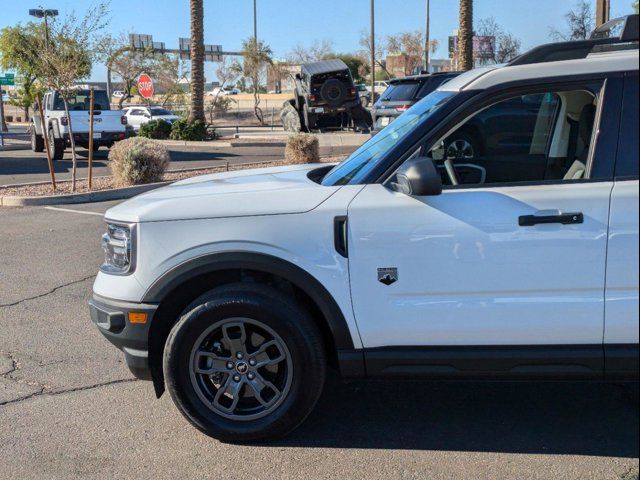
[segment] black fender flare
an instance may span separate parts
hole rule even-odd
[[[340,308],[331,295],[319,281],[309,273],[300,267],[280,258],[266,254],[243,252],[225,252],[208,254],[193,258],[172,268],[157,279],[146,291],[141,301],[143,303],[158,304],[178,286],[189,280],[201,275],[218,271],[240,269],[258,271],[278,276],[286,279],[299,288],[315,302],[326,321],[334,341],[335,346],[338,351],[350,351],[354,349],[354,343],[348,325]]]

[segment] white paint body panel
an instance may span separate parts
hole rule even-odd
[[[583,59],[570,60],[510,66],[495,66],[483,67],[471,70],[443,84],[438,90],[455,92],[465,90],[482,90],[506,83],[542,78],[565,77],[569,75],[577,75],[596,74],[608,72],[637,71],[639,58],[638,50],[631,50],[619,52],[591,55]]]
[[[147,219],[137,225],[138,233],[137,265],[134,274],[126,276],[116,276],[99,273],[94,284],[94,293],[106,297],[135,302],[141,301],[148,288],[165,273],[184,262],[203,255],[228,252],[244,252],[261,253],[277,257],[301,268],[318,280],[332,296],[343,313],[356,348],[362,348],[351,306],[347,260],[334,250],[333,217],[346,214],[347,205],[364,186],[322,187],[306,179],[306,172],[311,168],[297,169],[297,175],[311,184],[305,195],[291,178],[292,188],[277,188],[284,181],[273,179],[270,189],[260,188],[260,182],[255,183],[253,191],[232,194],[226,190],[230,186],[201,177],[180,183],[184,186],[193,186],[198,193],[190,197],[190,190],[178,188],[174,198],[169,198],[176,192],[170,188],[155,195],[143,195],[108,211],[107,218],[123,221],[123,217]],[[306,213],[286,213],[252,216],[246,214],[251,211],[275,209],[277,204],[282,210],[300,210]],[[183,208],[181,217],[195,216],[191,219],[160,221],[156,219],[163,214],[169,217],[179,214],[178,206]],[[314,189],[322,191],[324,202],[320,203],[319,197]],[[253,198],[253,205],[249,208],[249,202],[241,197]],[[197,218],[215,215],[224,218]],[[211,190],[207,196],[202,192],[205,188]],[[238,215],[238,211],[244,208],[245,215]],[[244,179],[252,177],[243,172]],[[186,202],[191,202],[188,209]]]
[[[614,187],[612,194],[606,279],[606,290],[605,343],[614,344],[639,343],[639,198],[639,181],[618,181]]]
[[[599,344],[603,341],[604,313],[604,283],[609,202],[612,182],[458,190],[446,190],[441,196],[416,198],[393,192],[380,185],[368,185],[349,206],[349,242],[352,300],[363,344],[367,347],[411,345],[502,345]],[[584,213],[585,223],[576,225],[541,225],[520,228],[517,217],[548,210]],[[377,281],[377,267],[397,267],[399,280],[388,287]]]
[[[307,178],[307,172],[322,165],[297,165],[230,172],[194,177],[142,194],[122,203],[106,212],[106,218],[133,223],[163,221],[299,213],[311,211],[337,191],[340,187],[322,187]]]

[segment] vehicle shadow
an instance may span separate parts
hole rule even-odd
[[[609,456],[637,458],[639,453],[639,423],[637,393],[620,385],[576,383],[441,383],[400,381],[386,382],[357,382],[345,384],[330,380],[317,407],[304,424],[279,444],[286,446],[349,448],[400,449]]]

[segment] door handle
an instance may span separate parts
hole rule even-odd
[[[519,217],[519,226],[533,226],[537,224],[556,224],[556,223],[564,225],[575,224],[580,224],[584,223],[584,215],[580,212],[573,213],[565,213],[550,215],[527,215]]]

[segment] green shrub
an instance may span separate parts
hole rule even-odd
[[[206,141],[208,136],[207,131],[207,125],[203,122],[199,120],[190,123],[187,119],[179,119],[172,124],[172,128],[170,138],[174,140],[193,141]]]
[[[138,134],[140,137],[144,137],[154,139],[169,139],[172,129],[172,125],[168,122],[162,119],[152,120],[145,124],[140,127]]]
[[[167,149],[157,142],[143,137],[135,137],[118,142],[110,149],[108,158],[115,185],[120,186],[125,186],[156,182],[161,180],[170,159]]]
[[[298,134],[290,135],[287,140],[285,151],[285,159],[288,164],[297,164],[314,163],[319,162],[319,141],[316,136],[304,133],[300,133]]]

